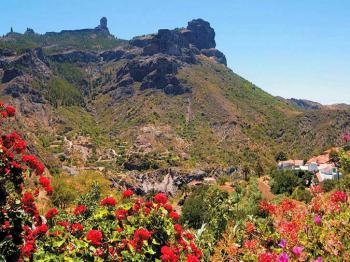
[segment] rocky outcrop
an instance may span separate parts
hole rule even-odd
[[[100,20],[100,22],[99,26],[98,26],[94,29],[106,31],[109,33],[109,30],[107,26],[107,19],[106,17],[102,17]]]
[[[201,50],[201,53],[206,56],[212,58],[218,63],[225,64],[223,65],[227,66],[227,61],[225,55],[220,51],[214,48],[210,48],[212,49],[205,49]]]
[[[215,182],[221,176],[237,176],[238,169],[231,167],[227,168],[217,167],[201,170],[184,170],[176,168],[165,168],[149,171],[139,172],[135,171],[127,172],[125,176],[115,177],[111,178],[114,187],[127,188],[131,188],[139,194],[145,194],[151,192],[164,192],[173,196],[179,190],[185,186],[190,186],[198,184],[202,184]]]
[[[203,181],[205,177],[209,174],[201,170],[188,172],[170,168],[168,169],[161,169],[144,173],[134,172],[129,172],[127,176],[128,180],[115,178],[111,178],[112,182],[115,187],[127,187],[132,189],[139,194],[145,194],[153,191],[160,192],[164,192],[168,194],[173,195],[182,187],[189,184],[192,181]]]
[[[14,98],[19,98],[24,95],[27,96],[29,101],[33,103],[45,103],[45,101],[43,97],[39,91],[32,88],[31,86],[20,79],[18,80],[16,79],[10,83],[5,87],[3,91],[3,95],[9,95],[13,97]]]
[[[189,22],[188,23],[187,30],[183,30],[182,33],[188,41],[190,43],[194,45],[199,49],[204,49],[215,48],[216,46],[215,37],[215,33],[214,29],[210,26],[210,23],[202,19],[196,19]]]
[[[121,49],[116,49],[118,50],[110,50],[100,53],[100,57],[102,57],[103,61],[107,61],[106,62],[115,60],[119,60],[125,57],[126,52],[125,51]]]
[[[93,52],[83,51],[73,50],[65,52],[56,54],[55,54],[48,56],[51,61],[62,63],[66,62],[73,63],[81,62],[84,63],[96,62],[100,61],[100,59],[99,55]]]
[[[37,48],[33,49],[28,49],[24,51],[21,55],[18,55],[14,52],[9,53],[5,56],[0,56],[0,68],[3,68],[4,70],[2,81],[3,83],[7,83],[21,76],[26,75],[31,75],[43,80],[48,79],[52,76],[52,74],[49,63],[41,48]]]
[[[121,69],[117,73],[117,86],[121,87],[130,86],[135,82],[141,82],[141,90],[150,89],[150,88],[163,90],[166,94],[173,95],[184,94],[182,93],[190,92],[190,88],[186,87],[176,78],[176,74],[178,71],[179,66],[179,62],[175,59],[171,57],[163,55],[156,55],[148,57],[143,57],[133,60],[129,62]]]
[[[6,83],[11,81],[13,79],[19,76],[23,75],[23,72],[16,68],[10,68],[12,69],[5,70],[2,78],[2,83]]]

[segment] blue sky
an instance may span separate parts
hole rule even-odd
[[[17,32],[23,32],[28,26],[40,33],[65,29],[75,29],[97,26],[100,17],[107,16],[109,29],[117,37],[127,39],[137,35],[155,32],[160,28],[172,28],[185,26],[189,20],[200,17],[209,21],[216,32],[217,47],[226,54],[229,66],[237,73],[274,95],[288,97],[305,98],[325,103],[350,103],[350,0],[221,0],[217,1],[201,0],[176,0],[172,1],[156,0],[101,0],[97,1],[77,0],[27,0],[1,0],[0,21],[0,35],[8,32],[11,25]]]

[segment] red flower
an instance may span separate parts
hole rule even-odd
[[[343,136],[344,141],[347,142],[350,140],[350,135],[347,133],[346,132]]]
[[[347,200],[347,194],[344,192],[338,190],[334,192],[331,195],[331,201],[334,203],[342,202],[346,202]]]
[[[268,202],[264,200],[262,200],[259,204],[259,208],[261,213],[274,214],[276,211],[276,207],[272,204],[271,204]]]
[[[190,246],[191,248],[193,253],[195,256],[200,258],[203,255],[201,250],[192,242],[191,241]]]
[[[147,201],[146,203],[145,201],[145,206],[149,208],[152,208],[153,207],[153,203],[149,201]]]
[[[169,217],[170,217],[175,220],[179,219],[180,218],[179,214],[173,211],[171,213],[170,211]]]
[[[24,192],[22,199],[21,197],[21,201],[24,211],[27,213],[37,217],[39,215],[38,212],[38,211],[34,202],[34,198],[32,194],[28,192],[26,192],[25,194]]]
[[[50,219],[59,214],[58,210],[56,208],[52,208],[50,209],[46,212],[45,217],[48,219]]]
[[[100,204],[102,206],[115,206],[116,204],[116,200],[112,197],[107,197],[101,201]]]
[[[30,168],[35,170],[36,174],[39,175],[43,174],[44,170],[44,165],[38,161],[36,157],[32,155],[25,155],[22,157],[22,161],[26,163]]]
[[[49,179],[43,176],[40,176],[39,178],[39,182],[42,186],[42,187],[46,188],[44,187],[49,187],[51,183]]]
[[[173,209],[172,205],[168,204],[166,204],[163,206],[168,212],[172,212],[173,210]]]
[[[197,257],[192,254],[188,254],[186,255],[187,259],[186,261],[189,262],[200,262],[200,261]]]
[[[248,221],[246,223],[246,230],[248,234],[249,232],[249,234],[255,231],[255,227],[254,224]]]
[[[175,224],[174,227],[174,229],[178,235],[181,235],[182,233],[182,228],[180,224]]]
[[[125,190],[123,193],[123,196],[124,198],[131,197],[134,193],[132,190],[128,189],[129,190]]]
[[[84,205],[79,205],[75,208],[74,213],[76,216],[79,215],[83,214],[84,213],[88,210],[86,206]]]
[[[163,246],[161,249],[161,254],[162,252],[161,259],[164,262],[177,262],[179,260],[179,256],[175,254],[173,250],[169,247],[167,246]]]
[[[98,230],[89,230],[86,236],[87,240],[89,240],[92,245],[101,245],[101,241],[103,237],[102,232]]]
[[[5,109],[9,117],[11,117],[15,116],[16,112],[16,109],[10,106],[7,106]]]
[[[255,240],[248,240],[244,242],[243,247],[247,249],[254,249],[256,247],[257,243],[257,241]]]
[[[2,224],[2,228],[6,230],[7,229],[11,228],[11,225],[9,221],[5,221],[4,224],[3,226]]]
[[[26,241],[24,245],[22,246],[21,247],[21,255],[24,257],[30,258],[34,252],[35,250],[35,245],[34,241]]]
[[[166,194],[162,193],[158,193],[154,198],[154,201],[159,204],[164,204],[166,203],[168,199]]]
[[[184,236],[188,239],[191,240],[195,239],[194,238],[194,237],[190,232],[186,232]]]
[[[14,144],[13,149],[15,152],[19,154],[24,152],[26,148],[26,144],[25,141],[21,140],[18,141]]]
[[[117,219],[120,220],[124,220],[128,214],[128,211],[123,209],[119,209],[121,210],[117,210],[115,213]]]
[[[135,230],[134,235],[134,240],[137,242],[142,242],[149,239],[152,235],[152,233],[145,229],[141,229],[143,228]]]
[[[277,257],[275,254],[269,253],[263,253],[258,256],[258,261],[261,262],[272,262],[276,261]]]
[[[48,231],[48,228],[46,224],[43,224],[39,226],[33,231],[33,235],[37,235],[44,234]]]
[[[68,229],[70,227],[70,223],[66,221],[59,221],[57,224],[65,228],[66,229]]]
[[[53,192],[53,188],[50,186],[48,186],[44,188],[48,195],[51,195]]]
[[[148,215],[150,213],[151,209],[147,207],[143,207],[145,208],[143,210],[145,215]]]
[[[285,212],[293,210],[296,206],[295,202],[290,199],[284,199],[280,204],[282,210]]]
[[[76,223],[71,226],[72,230],[74,233],[78,231],[83,231],[83,227],[80,223]]]
[[[135,213],[138,212],[141,207],[141,205],[137,203],[135,203],[132,208],[132,209]]]

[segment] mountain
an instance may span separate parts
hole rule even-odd
[[[286,100],[273,96],[236,74],[227,66],[225,55],[216,49],[215,32],[208,22],[198,19],[190,21],[186,27],[172,30],[160,29],[157,33],[135,37],[129,41],[119,39],[109,33],[107,19],[103,18],[95,29],[67,30],[56,33],[37,34],[30,28],[23,34],[11,32],[0,39],[0,58],[1,100],[13,103],[18,109],[19,113],[14,127],[36,146],[30,149],[38,154],[52,173],[61,170],[73,174],[83,169],[106,170],[108,174],[122,174],[131,170],[137,176],[138,172],[163,173],[169,166],[188,173],[200,169],[208,173],[217,170],[239,170],[243,168],[255,169],[259,162],[264,168],[275,165],[274,156],[282,150],[290,157],[304,158],[340,143],[341,134],[348,131],[350,126],[350,109],[346,106],[324,106],[304,100]]]

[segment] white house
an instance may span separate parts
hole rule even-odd
[[[331,180],[338,179],[342,177],[342,175],[334,165],[330,164],[324,164],[319,166],[319,171],[316,175],[320,183],[321,182],[325,180]]]

